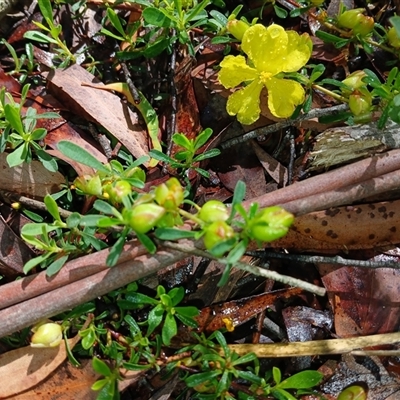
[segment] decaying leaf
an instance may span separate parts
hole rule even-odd
[[[333,249],[345,251],[351,249],[368,249],[400,243],[400,200],[396,201],[366,204],[364,205],[337,207],[322,211],[312,213],[296,218],[294,225],[286,237],[268,244],[270,247],[291,248],[299,250],[310,250]]]
[[[5,398],[25,391],[33,387],[44,380],[66,360],[67,356],[65,345],[63,343],[59,346],[54,348],[34,348],[30,346],[23,347],[0,355],[0,372],[3,384],[0,387],[0,398]],[[69,339],[69,344],[71,348],[79,341],[80,337]]]
[[[247,298],[214,305],[202,309],[200,315],[196,319],[199,326],[198,329],[201,331],[206,330],[204,331],[212,332],[218,329],[227,328],[228,330],[232,330],[237,326],[246,322],[252,318],[258,313],[275,304],[275,302],[281,299],[287,299],[301,294],[304,290],[297,288],[279,290],[269,293],[265,293]]]
[[[50,83],[49,89],[73,112],[95,123],[104,127],[122,143],[134,157],[138,158],[148,154],[147,133],[145,129],[139,124],[137,114],[133,113],[123,101],[118,96],[111,93],[105,92],[82,86],[82,82],[103,84],[83,68],[78,65],[74,65],[64,70],[59,69],[44,74]]]
[[[336,334],[341,337],[347,337],[357,335],[367,335],[397,331],[400,321],[400,315],[398,301],[398,294],[400,290],[400,271],[391,268],[368,269],[348,266],[340,268],[323,264],[319,266],[324,285],[327,290],[330,303],[334,312],[334,322]]]
[[[55,193],[61,190],[61,185],[65,183],[65,178],[60,172],[51,172],[46,169],[40,161],[33,161],[29,164],[25,163],[13,168],[9,168],[6,159],[7,153],[0,153],[0,167],[1,171],[0,178],[0,189],[34,198],[39,199],[43,199],[45,195]]]

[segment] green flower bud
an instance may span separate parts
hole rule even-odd
[[[400,48],[400,39],[395,28],[393,27],[391,27],[388,32],[387,34],[387,38],[390,45],[395,48]]]
[[[123,176],[126,178],[135,178],[143,182],[145,182],[146,178],[146,175],[144,171],[139,167],[136,167],[126,170]]]
[[[60,325],[56,323],[48,322],[50,323],[45,323],[36,326],[31,329],[34,333],[31,339],[31,347],[58,347],[62,340],[62,329]]]
[[[242,20],[233,19],[233,20],[228,21],[227,25],[227,29],[229,33],[231,33],[234,37],[240,41],[242,40],[243,36],[246,31],[250,26],[249,24]]]
[[[359,70],[350,74],[347,78],[342,81],[342,83],[346,85],[349,89],[341,89],[344,94],[349,94],[355,90],[367,85],[361,80],[366,76],[365,71]]]
[[[338,24],[342,27],[350,29],[352,29],[359,23],[363,16],[364,8],[358,8],[356,9],[348,10],[342,13],[338,18]]]
[[[231,227],[223,221],[215,221],[205,228],[205,233],[203,239],[206,249],[210,250],[216,245],[235,236],[235,233],[232,227]]]
[[[227,208],[225,204],[219,201],[215,200],[210,200],[204,204],[198,214],[198,217],[203,221],[207,223],[218,221],[225,221],[229,218],[229,213]]]
[[[144,234],[153,228],[163,216],[165,213],[165,209],[157,204],[151,203],[145,203],[134,206],[130,209],[124,209],[123,214],[124,219],[127,223],[135,232]]]
[[[367,393],[365,389],[361,386],[357,385],[353,385],[346,388],[341,392],[337,398],[337,400],[366,400],[367,398]]]
[[[355,116],[359,116],[363,114],[365,114],[371,111],[372,101],[372,96],[371,96],[368,91],[367,94],[363,93],[359,91],[356,91],[350,95],[349,98],[349,107],[351,111]]]
[[[294,216],[290,213],[278,206],[272,206],[264,209],[256,215],[249,225],[249,234],[251,238],[261,241],[268,242],[279,239],[287,234],[289,228],[294,220]]]
[[[338,18],[338,24],[342,27],[352,29],[354,33],[359,35],[364,36],[372,32],[374,25],[374,18],[363,15],[365,9],[361,8],[356,8],[358,9],[348,10],[341,14]]]
[[[79,189],[86,194],[95,196],[100,197],[102,196],[102,184],[99,176],[97,175],[93,175],[95,176],[85,176],[76,178],[74,182],[74,185]]]
[[[155,189],[154,193],[156,202],[161,206],[168,210],[173,210],[177,208],[183,203],[184,197],[183,189],[178,179],[174,178],[170,178],[166,183],[161,184]]]
[[[373,31],[374,27],[374,20],[372,17],[364,16],[363,14],[363,18],[361,18],[358,24],[353,28],[353,32],[358,35],[363,36],[365,36],[369,34]]]
[[[124,180],[121,180],[107,185],[103,188],[104,192],[103,195],[111,200],[112,203],[117,203],[117,204],[121,203],[123,197],[129,195],[132,191],[132,189],[130,183]],[[105,196],[106,193],[109,196]]]

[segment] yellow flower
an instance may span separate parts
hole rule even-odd
[[[246,81],[247,86],[233,93],[229,98],[227,104],[227,110],[230,115],[237,115],[238,120],[243,124],[253,124],[260,116],[260,97],[261,91],[264,86],[268,89],[268,107],[273,115],[280,118],[287,118],[292,115],[296,107],[304,102],[305,94],[303,87],[297,82],[292,80],[282,78],[283,73],[296,72],[307,63],[311,55],[312,49],[312,42],[307,34],[300,35],[294,31],[285,31],[281,26],[274,24],[266,28],[262,24],[257,24],[248,28],[244,34],[241,48],[248,57],[247,63],[245,56],[226,56],[220,64],[219,80],[225,88],[233,88]]]

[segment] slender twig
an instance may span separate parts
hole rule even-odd
[[[323,288],[295,278],[285,275],[283,275],[277,272],[264,269],[256,266],[241,262],[236,262],[233,267],[252,273],[257,276],[260,276],[292,286],[301,288],[312,293],[322,296],[326,295],[326,290]],[[182,252],[209,258],[223,263],[224,261],[206,252],[195,247],[193,242],[180,243],[168,242],[163,242],[164,246],[169,249],[178,250]]]
[[[259,136],[266,135],[297,124],[297,123],[302,121],[329,115],[333,115],[338,114],[349,109],[347,104],[342,104],[337,106],[326,108],[317,108],[310,111],[309,113],[301,115],[295,119],[291,120],[287,119],[283,121],[270,125],[266,127],[259,128],[249,132],[239,137],[234,138],[223,142],[220,146],[221,149],[224,150],[238,144],[243,143],[251,139],[255,139]]]
[[[400,342],[400,332],[379,334],[368,336],[364,336],[341,339],[335,339],[321,340],[302,342],[263,344],[239,344],[229,345],[229,348],[237,353],[241,356],[253,352],[260,358],[270,358],[289,357],[310,355],[311,356],[347,353],[364,347],[379,346]]]
[[[331,257],[323,256],[317,256],[294,254],[281,253],[277,252],[257,251],[250,251],[245,253],[247,255],[260,258],[264,257],[268,259],[271,258],[308,263],[321,263],[341,265],[371,269],[386,268],[400,269],[400,263],[397,261],[388,261],[390,260],[382,261],[361,260],[347,259],[340,256]]]

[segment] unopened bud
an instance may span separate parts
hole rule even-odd
[[[45,323],[35,327],[31,329],[34,333],[31,339],[31,347],[58,347],[62,340],[62,329],[60,325],[56,323],[50,322],[49,323]]]
[[[233,20],[228,21],[227,25],[227,29],[229,33],[231,33],[234,37],[240,41],[242,40],[243,36],[246,31],[250,26],[249,24],[242,20],[233,19]]]

